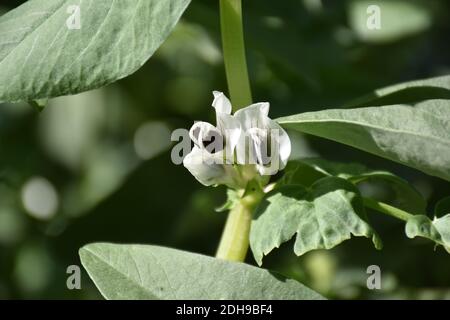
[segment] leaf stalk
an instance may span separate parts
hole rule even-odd
[[[363,200],[364,206],[377,211],[391,216],[404,221],[408,221],[413,215],[405,211],[382,202],[380,202],[370,198],[363,198]]]

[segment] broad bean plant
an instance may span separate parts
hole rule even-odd
[[[218,210],[229,213],[215,258],[159,246],[136,244],[93,243],[80,248],[79,254],[83,265],[103,296],[108,299],[325,299],[320,295],[293,279],[289,279],[263,268],[264,257],[292,239],[292,254],[299,256],[316,249],[330,249],[355,237],[367,237],[367,246],[382,250],[383,242],[367,216],[367,209],[403,222],[406,238],[426,238],[450,254],[450,197],[442,199],[431,212],[422,195],[406,180],[390,172],[370,169],[363,163],[338,163],[321,158],[291,159],[291,141],[289,134],[296,131],[334,141],[401,164],[450,182],[450,75],[402,83],[377,90],[338,108],[294,114],[275,119],[269,115],[277,106],[265,101],[253,101],[246,60],[241,0],[219,0],[219,9],[224,65],[228,88],[216,88],[211,97],[216,122],[207,122],[207,116],[171,137],[176,142],[172,152],[173,165],[184,165],[195,180],[207,187],[226,185],[228,201]],[[50,98],[65,95],[72,95],[108,85],[137,71],[163,43],[174,28],[191,0],[31,0],[0,17],[0,102],[26,101],[40,110]],[[396,204],[379,202],[375,197],[363,196],[358,186],[382,181],[395,192]],[[251,254],[259,267],[243,263]]]

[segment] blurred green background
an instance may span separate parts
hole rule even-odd
[[[213,120],[211,90],[227,91],[220,42],[218,1],[194,0],[171,36],[143,68],[133,75],[107,87],[75,96],[56,98],[40,113],[25,104],[0,104],[0,299],[22,298],[91,299],[101,297],[86,274],[82,273],[82,290],[68,290],[66,286],[66,267],[79,264],[78,248],[87,243],[97,241],[158,244],[214,256],[226,215],[213,210],[225,201],[225,188],[204,188],[181,166],[174,165],[170,160],[170,132],[176,128],[189,128],[195,120]],[[276,1],[244,0],[244,10],[248,63],[255,101],[271,101],[271,117],[340,106],[379,87],[399,82],[450,73],[450,25],[449,20],[450,2],[446,0],[350,1],[290,0]],[[329,297],[342,299],[375,298],[450,298],[450,255],[428,241],[406,239],[401,222],[370,212],[370,218],[386,244],[382,251],[376,251],[367,239],[353,239],[329,251],[316,251],[300,257],[294,256],[291,242],[267,257],[264,265],[301,281]],[[331,160],[360,162],[373,168],[390,170],[412,182],[427,199],[431,209],[438,199],[450,194],[450,183],[388,161],[333,142],[292,133],[293,157],[321,156]],[[382,4],[382,32],[368,32],[365,25],[368,4]],[[366,289],[366,268],[374,263],[382,270],[382,290]],[[370,190],[389,203],[392,194],[381,185]],[[1,14],[25,1],[1,1]],[[250,253],[247,263],[255,264]]]

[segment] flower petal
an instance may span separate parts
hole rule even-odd
[[[256,165],[257,170],[260,175],[262,176],[266,176],[275,175],[278,171],[282,170],[277,166],[272,166]]]
[[[223,165],[215,163],[213,158],[214,156],[203,150],[195,146],[192,150],[183,160],[183,164],[197,180],[205,186],[209,186],[222,183],[225,181],[229,180]]]
[[[277,123],[267,117],[261,117],[261,128],[253,127],[242,133],[236,150],[237,160],[239,164],[256,164],[258,172],[262,175],[272,175],[283,169],[286,165],[291,152],[291,145],[289,137],[283,128]]]
[[[216,110],[217,113],[220,113],[231,114],[232,108],[232,106],[230,100],[221,92],[217,91],[213,91],[214,99],[212,105]]]
[[[235,149],[237,144],[238,144],[241,133],[241,125],[238,119],[231,115],[226,114],[222,113],[217,113],[217,127],[223,135],[225,144],[226,152],[226,160],[233,160],[233,153]]]
[[[225,185],[231,188],[245,188],[246,181],[242,181],[239,171],[232,165],[223,164],[223,152],[219,152],[215,154],[210,154],[205,150],[194,146],[191,152],[183,159],[183,164],[200,183],[206,186]]]
[[[219,129],[215,127],[211,124],[206,122],[195,122],[191,128],[189,132],[190,137],[196,146],[203,149],[206,148],[205,143],[211,141],[212,138],[221,138],[222,141],[216,141],[221,144],[222,144],[221,148],[215,148],[221,150],[223,147],[223,136],[219,130]]]
[[[276,141],[280,160],[281,161],[279,170],[284,169],[289,159],[291,152],[291,142],[289,136],[285,130],[275,121],[271,119],[268,119],[268,123],[270,127],[271,131],[271,135],[277,133]]]
[[[245,108],[239,110],[233,115],[239,120],[241,124],[242,130],[246,130],[252,128],[265,128],[264,122],[267,122],[270,104],[266,102],[261,103],[256,103],[249,106]]]
[[[270,129],[252,128],[248,130],[253,146],[254,153],[257,161],[256,166],[257,171],[261,175],[273,175],[277,173],[280,169],[280,161],[278,151],[277,141],[276,137],[271,141],[272,136],[271,135]],[[275,144],[275,148],[271,147]]]
[[[258,164],[266,165],[270,162],[269,147],[269,134],[268,130],[257,128],[252,128],[248,130],[252,145],[251,151],[254,152],[254,155]]]

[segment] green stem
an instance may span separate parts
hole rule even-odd
[[[258,190],[251,193],[244,195],[240,200],[230,211],[216,255],[217,258],[233,261],[244,261],[249,247],[249,234],[253,211],[261,200],[263,196],[262,190]]]
[[[252,103],[252,98],[247,68],[243,30],[242,11],[242,7],[241,0],[220,0],[220,9],[222,40],[223,51],[227,81],[232,104],[235,111]],[[252,214],[256,206],[262,198],[262,191],[258,190],[248,194],[245,194],[229,213],[216,256],[218,258],[234,261],[244,261],[249,247],[249,236]]]
[[[404,221],[409,221],[407,220],[413,216],[413,215],[407,212],[395,207],[389,205],[382,202],[380,202],[370,198],[363,198],[364,205],[367,207],[380,212],[391,216]]]
[[[235,111],[252,103],[252,98],[247,68],[243,30],[242,9],[241,0],[220,0],[220,8],[221,26],[223,53],[224,57],[226,74],[229,92],[234,110]]]

